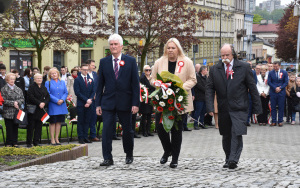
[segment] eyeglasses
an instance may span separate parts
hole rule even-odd
[[[151,71],[151,69],[145,69],[145,71]]]

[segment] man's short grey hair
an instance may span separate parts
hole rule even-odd
[[[110,35],[110,36],[108,40],[108,43],[111,43],[109,42],[115,40],[119,41],[119,42],[122,47],[123,43],[123,38],[118,34],[114,34]]]

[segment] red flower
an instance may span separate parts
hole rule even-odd
[[[159,106],[158,105],[157,109],[159,112],[163,112],[163,108]]]
[[[168,99],[168,103],[171,104],[173,104],[174,100],[172,99]]]
[[[181,111],[185,110],[183,109],[185,108],[180,108]]]
[[[182,104],[178,103],[176,104],[179,109],[181,106],[181,105]]]
[[[170,110],[168,111],[172,111],[176,108],[172,107],[167,108]]]
[[[172,116],[167,117],[171,120],[172,120],[176,117]]]
[[[151,101],[154,103],[152,104],[157,104],[157,102],[155,101]]]
[[[144,92],[143,88],[142,90],[141,88],[141,92]]]

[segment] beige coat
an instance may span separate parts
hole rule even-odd
[[[74,78],[72,76],[68,76],[67,81],[67,87],[68,95],[72,95],[73,101],[76,106],[77,104],[77,96],[75,95],[74,88]]]
[[[183,82],[183,87],[188,93],[188,104],[186,107],[186,111],[184,112],[189,112],[193,111],[193,103],[191,89],[196,85],[197,81],[195,71],[195,67],[194,69],[193,62],[187,57],[178,57],[177,62],[182,61],[184,62],[184,66],[182,68],[180,73],[177,72],[178,68],[178,63],[176,64],[175,73]],[[168,57],[164,56],[163,56],[155,62],[152,72],[150,83],[153,83],[157,78],[156,74],[159,73],[159,74],[163,71],[168,71]]]

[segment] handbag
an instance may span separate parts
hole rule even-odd
[[[299,112],[300,112],[300,103],[295,106],[294,107],[294,111]]]
[[[27,112],[30,114],[34,114],[36,110],[36,105],[27,104]]]
[[[26,128],[26,124],[27,126],[28,124],[27,112],[26,112],[23,110],[16,110],[14,114],[14,123],[17,124],[21,125],[22,128]],[[22,119],[19,118],[21,117]]]

